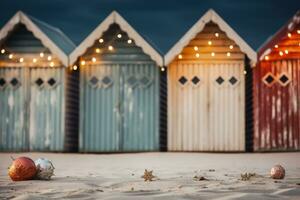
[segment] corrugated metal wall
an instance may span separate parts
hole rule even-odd
[[[168,103],[167,105],[168,99],[168,91],[167,86],[168,88],[167,75],[167,70],[160,72],[160,115],[159,119],[160,139],[160,150],[163,151],[167,151],[167,146],[168,136],[167,138],[168,130]]]
[[[66,80],[65,87],[65,137],[64,150],[68,152],[77,152],[78,150],[79,142],[78,138],[79,128],[79,78],[79,70],[74,71],[70,69],[66,69],[65,72],[65,82]]]
[[[169,69],[169,127],[168,144],[169,150],[174,151],[243,151],[245,147],[244,114],[244,87],[243,62],[231,62],[218,64],[212,63],[183,63],[172,65]],[[200,81],[196,84],[192,81],[196,76]],[[233,84],[229,81],[233,77],[238,81]],[[184,84],[180,82],[181,78],[186,80]],[[219,78],[224,81],[216,82]]]
[[[264,61],[260,62],[254,70],[254,117],[255,121],[254,146],[254,151],[269,151],[292,150],[300,150],[300,114],[299,110],[300,102],[300,89],[299,85],[300,71],[300,59],[294,59],[292,60]]]
[[[253,75],[253,68],[250,63],[250,61],[246,56],[245,61],[245,69],[244,69],[246,73],[245,76],[245,139],[246,147],[245,147],[247,152],[252,152],[253,150],[253,141],[254,129],[253,102]]]
[[[105,42],[100,44],[97,40],[94,45],[80,59],[87,61],[87,65],[80,67],[80,89],[81,93],[80,112],[80,151],[89,152],[142,151],[155,151],[159,150],[159,68],[150,57],[143,52],[141,48],[132,43],[127,42],[129,38],[127,33],[123,32],[117,24],[112,24],[102,37]],[[101,49],[101,53],[97,54],[94,50],[97,48]],[[109,45],[113,46],[114,50],[112,51],[107,50]],[[92,63],[91,58],[96,58],[98,62]],[[122,38],[117,38],[117,34],[122,34]]]

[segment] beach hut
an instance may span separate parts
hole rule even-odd
[[[4,25],[0,32],[0,141],[0,151],[67,151],[76,149],[76,133],[72,127],[76,127],[76,111],[72,111],[72,106],[76,106],[76,99],[72,100],[73,90],[67,90],[72,88],[73,78],[71,71],[66,68],[68,65],[68,54],[75,48],[73,43],[58,29],[19,11]]]
[[[251,119],[247,120],[245,108],[248,103],[247,100],[251,98],[251,87],[249,87],[251,76],[251,64],[256,63],[256,54],[238,34],[213,10],[208,10],[171,49],[165,56],[165,65],[167,66],[168,82],[168,151],[245,151],[246,130],[251,131],[250,123]]]
[[[81,152],[115,152],[150,151],[159,151],[159,87],[160,71],[163,64],[163,60],[160,54],[116,12],[114,10],[70,55],[70,61],[80,72],[80,120],[79,147]]]
[[[254,138],[253,142],[255,151],[270,151],[293,150],[300,150],[300,88],[299,84],[300,78],[300,11],[298,11],[283,27],[266,41],[258,51],[258,55],[259,61],[253,72],[254,86]]]

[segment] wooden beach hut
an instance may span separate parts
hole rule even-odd
[[[258,56],[259,60],[257,66],[253,69],[254,87],[254,138],[253,142],[255,151],[291,151],[300,150],[300,88],[299,84],[300,78],[300,11],[298,11],[283,27],[266,41],[258,51]]]
[[[163,60],[160,54],[119,14],[114,10],[70,55],[70,61],[75,68],[79,68],[80,78],[80,152],[121,152],[144,151],[159,151],[159,83],[160,71],[163,64]]]
[[[76,134],[76,118],[76,112],[72,109],[74,105],[72,85],[73,80],[71,71],[67,69],[68,63],[68,54],[75,48],[73,43],[58,29],[24,13],[19,10],[4,26],[0,32],[0,141],[0,151],[71,151],[76,150],[77,143]]]
[[[168,151],[245,151],[246,135],[247,129],[250,133],[250,126],[251,120],[247,119],[246,107],[248,103],[247,100],[251,98],[251,87],[249,87],[251,76],[251,64],[256,63],[256,54],[246,42],[213,10],[208,10],[167,53],[164,58],[168,76]]]

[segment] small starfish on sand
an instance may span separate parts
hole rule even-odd
[[[245,174],[241,174],[241,179],[242,181],[246,181],[250,180],[251,177],[255,177],[257,175],[254,173],[243,173]]]
[[[144,175],[140,177],[144,179],[144,181],[153,181],[154,178],[156,178],[153,174],[153,170],[151,171],[147,171],[149,170],[145,169],[144,174]]]

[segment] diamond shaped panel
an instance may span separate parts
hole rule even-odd
[[[185,85],[188,81],[188,79],[183,76],[178,79],[178,80],[181,85]]]

